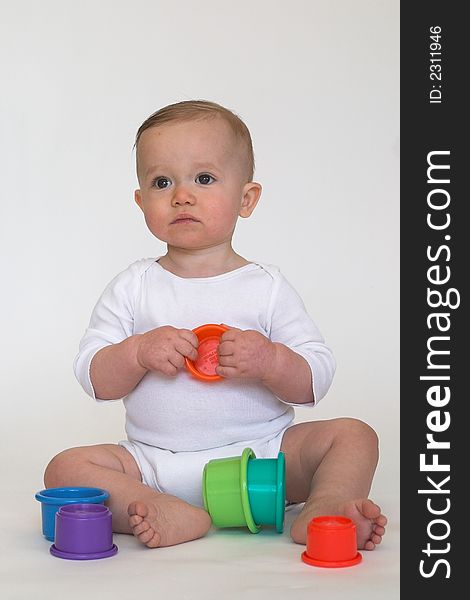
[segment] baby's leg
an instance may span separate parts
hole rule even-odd
[[[141,482],[140,471],[135,460],[127,450],[120,446],[109,444],[84,447],[72,448],[57,455],[47,466],[44,478],[46,488],[79,486],[90,487],[99,487],[107,490],[111,494],[107,503],[113,515],[113,530],[118,533],[134,534],[141,542],[150,547],[168,546],[196,539],[206,534],[212,524],[207,512],[173,496],[157,492]]]
[[[369,426],[358,420],[347,418],[297,424],[289,428],[284,435],[281,448],[286,458],[286,491],[287,499],[292,502],[305,502],[303,509],[292,525],[291,536],[296,543],[306,544],[307,524],[313,517],[323,515],[345,515],[356,523],[358,547],[370,550],[380,543],[387,520],[377,505],[367,498],[378,459],[378,446],[376,434]]]

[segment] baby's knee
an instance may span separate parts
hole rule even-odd
[[[379,440],[376,432],[370,425],[358,419],[352,418],[342,418],[338,420],[339,435],[343,435],[347,432],[347,435],[355,438],[368,446],[373,450],[378,451]]]
[[[44,481],[46,488],[51,488],[62,487],[70,485],[70,481],[79,464],[83,461],[83,453],[81,448],[71,448],[61,452],[52,459],[47,466],[44,475]]]

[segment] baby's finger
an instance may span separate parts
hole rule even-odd
[[[241,330],[237,328],[232,328],[222,334],[221,339],[222,342],[229,341],[234,341]]]
[[[216,368],[216,374],[228,379],[236,377],[238,373],[236,368],[232,367],[225,367],[218,365]]]
[[[177,375],[178,369],[173,363],[171,359],[168,359],[158,370],[162,372],[164,374],[168,376],[172,376],[173,377]]]
[[[185,364],[184,357],[182,354],[175,349],[175,351],[171,352],[168,357],[168,362],[178,370],[182,368]]]
[[[178,332],[180,337],[186,340],[187,341],[196,349],[198,348],[199,342],[197,335],[192,331],[187,329],[179,329]]]
[[[225,356],[219,356],[219,365],[222,367],[235,367],[237,363],[236,364],[236,360],[233,355]]]
[[[193,361],[197,360],[198,354],[197,350],[190,342],[185,339],[180,338],[175,345],[175,349],[178,353],[184,357],[187,357]]]
[[[219,357],[222,356],[229,356],[233,355],[235,346],[233,342],[231,341],[224,341],[219,344],[218,349],[218,353]]]

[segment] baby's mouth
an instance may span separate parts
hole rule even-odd
[[[176,217],[171,223],[172,224],[196,223],[200,221],[191,215],[189,214],[181,214]]]

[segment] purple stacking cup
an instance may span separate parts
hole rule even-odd
[[[112,529],[112,514],[106,506],[98,504],[68,504],[60,507],[56,515],[56,523],[55,542],[50,549],[51,554],[60,558],[76,560],[87,560],[104,558],[112,556],[119,550],[113,542]]]

